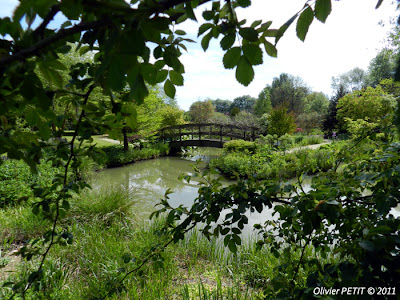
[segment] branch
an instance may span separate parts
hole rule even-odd
[[[45,29],[50,22],[54,17],[60,10],[60,4],[58,4],[53,6],[52,6],[50,11],[38,28],[34,31],[34,35],[43,38],[43,34]]]
[[[50,45],[71,35],[84,31],[98,28],[112,24],[109,19],[103,19],[101,20],[88,23],[82,22],[70,28],[60,30],[53,35],[38,42],[34,45],[28,48],[20,50],[20,51],[10,56],[0,59],[0,68],[6,67],[16,61],[20,60],[24,60],[32,56],[39,54],[42,49]]]

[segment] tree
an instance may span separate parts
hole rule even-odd
[[[193,103],[192,104],[189,109],[189,114],[193,123],[204,123],[208,121],[211,117],[214,112],[214,108],[212,104],[211,100],[207,100],[203,101],[197,101]]]
[[[393,50],[389,49],[382,49],[371,61],[368,68],[368,83],[372,86],[377,86],[381,80],[386,79],[393,78],[395,73],[396,65],[396,56]]]
[[[256,101],[256,99],[248,95],[245,95],[235,98],[233,101],[230,108],[231,110],[235,107],[239,108],[241,112],[242,111],[253,112],[253,107]]]
[[[274,108],[268,118],[268,122],[267,133],[273,135],[277,135],[278,137],[282,136],[287,133],[292,133],[296,129],[296,125],[294,119],[293,113],[292,112],[288,113],[287,111],[287,107],[283,106],[281,107]]]
[[[348,93],[346,89],[343,85],[339,85],[336,89],[336,93],[334,95],[331,99],[329,103],[327,114],[325,116],[323,122],[323,129],[330,134],[335,130],[338,130],[337,125],[338,127],[338,121],[336,117],[337,115],[337,107],[338,101]]]
[[[243,127],[259,127],[259,124],[257,118],[252,114],[246,111],[240,111],[238,114],[233,117],[233,120],[235,124]]]
[[[314,92],[306,96],[304,103],[304,113],[310,113],[314,112],[317,113],[321,115],[325,115],[327,111],[329,105],[329,101],[327,97],[321,92]]]
[[[337,105],[338,110],[337,113],[337,117],[339,124],[343,129],[347,129],[349,123],[352,121],[362,120],[371,123],[376,123],[378,126],[385,127],[393,123],[393,114],[397,104],[395,99],[390,95],[385,94],[381,87],[377,86],[376,88],[368,87],[366,90],[358,91],[346,95],[340,99]]]
[[[271,87],[267,86],[260,92],[256,101],[254,105],[254,114],[260,117],[261,116],[266,113],[270,112],[272,108],[270,97],[270,88]]]
[[[335,90],[339,90],[337,89],[343,88],[348,92],[352,92],[358,90],[360,90],[364,88],[368,85],[369,81],[367,73],[362,69],[357,67],[353,69],[336,77],[332,77],[332,82],[331,87]]]
[[[219,113],[228,114],[230,113],[230,108],[232,104],[232,101],[228,100],[215,99],[217,100],[212,100],[212,103],[215,108],[215,111]]]
[[[309,88],[305,84],[301,78],[290,75],[285,73],[281,73],[279,77],[275,77],[273,80],[270,91],[270,96],[272,107],[287,106],[289,111],[292,111],[296,114],[300,114],[303,110],[304,101],[305,97],[309,94]]]
[[[168,105],[167,105],[160,110],[161,120],[161,127],[171,126],[184,124],[186,123],[183,117],[184,111],[172,106]]]

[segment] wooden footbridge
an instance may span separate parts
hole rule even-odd
[[[160,139],[165,142],[169,143],[171,149],[175,149],[181,147],[191,146],[214,147],[222,148],[225,142],[234,139],[241,139],[250,141],[254,141],[258,136],[258,132],[259,128],[253,127],[207,123],[202,123],[200,124],[188,124],[165,127],[160,131]]]

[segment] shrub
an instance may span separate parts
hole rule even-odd
[[[116,167],[136,161],[154,158],[165,155],[169,153],[169,148],[168,144],[162,143],[157,143],[153,144],[146,144],[144,148],[140,149],[130,149],[125,153],[122,145],[114,145],[101,148],[104,153],[101,158],[102,163],[107,167]]]
[[[241,140],[233,140],[226,142],[224,145],[224,149],[229,152],[244,152],[246,151],[250,153],[254,153],[255,152],[257,148],[257,144],[254,142],[247,141]]]

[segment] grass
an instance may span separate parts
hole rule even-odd
[[[54,245],[44,266],[43,278],[38,285],[30,289],[27,299],[92,299],[103,296],[114,287],[127,271],[134,269],[139,261],[148,255],[150,249],[156,245],[164,243],[165,239],[159,232],[164,220],[159,219],[144,223],[138,223],[135,214],[135,204],[128,193],[116,187],[108,190],[94,191],[88,190],[71,200],[71,209],[67,216],[60,222],[59,230],[67,230],[74,236],[72,245]],[[264,291],[268,286],[268,282],[278,274],[276,267],[285,262],[289,264],[298,260],[300,253],[294,252],[290,257],[276,258],[267,247],[256,251],[256,239],[246,239],[236,255],[231,253],[223,246],[222,239],[215,238],[210,241],[200,234],[198,230],[194,230],[179,243],[170,245],[163,253],[126,278],[123,288],[117,289],[108,299],[264,299]],[[33,215],[28,206],[6,208],[0,211],[0,227],[8,229],[1,232],[2,245],[11,244],[4,239],[24,240],[40,236],[49,228],[50,224],[43,222],[39,216]],[[38,264],[38,259],[30,261],[22,261],[16,268],[8,280],[20,280],[28,277]],[[9,288],[0,288],[0,298],[7,298],[11,292]],[[314,257],[311,247],[307,252],[307,256]],[[308,270],[304,270],[301,278],[306,278]]]
[[[119,141],[113,142],[104,139],[109,137],[106,135],[95,135],[93,136],[92,137],[93,140],[90,144],[89,142],[85,140],[83,144],[84,145],[91,145],[96,144],[98,148],[99,147],[103,147],[115,145],[119,145],[120,144]],[[63,136],[63,138],[64,138],[69,142],[72,140],[72,136]],[[79,141],[75,141],[78,143],[79,143]]]

